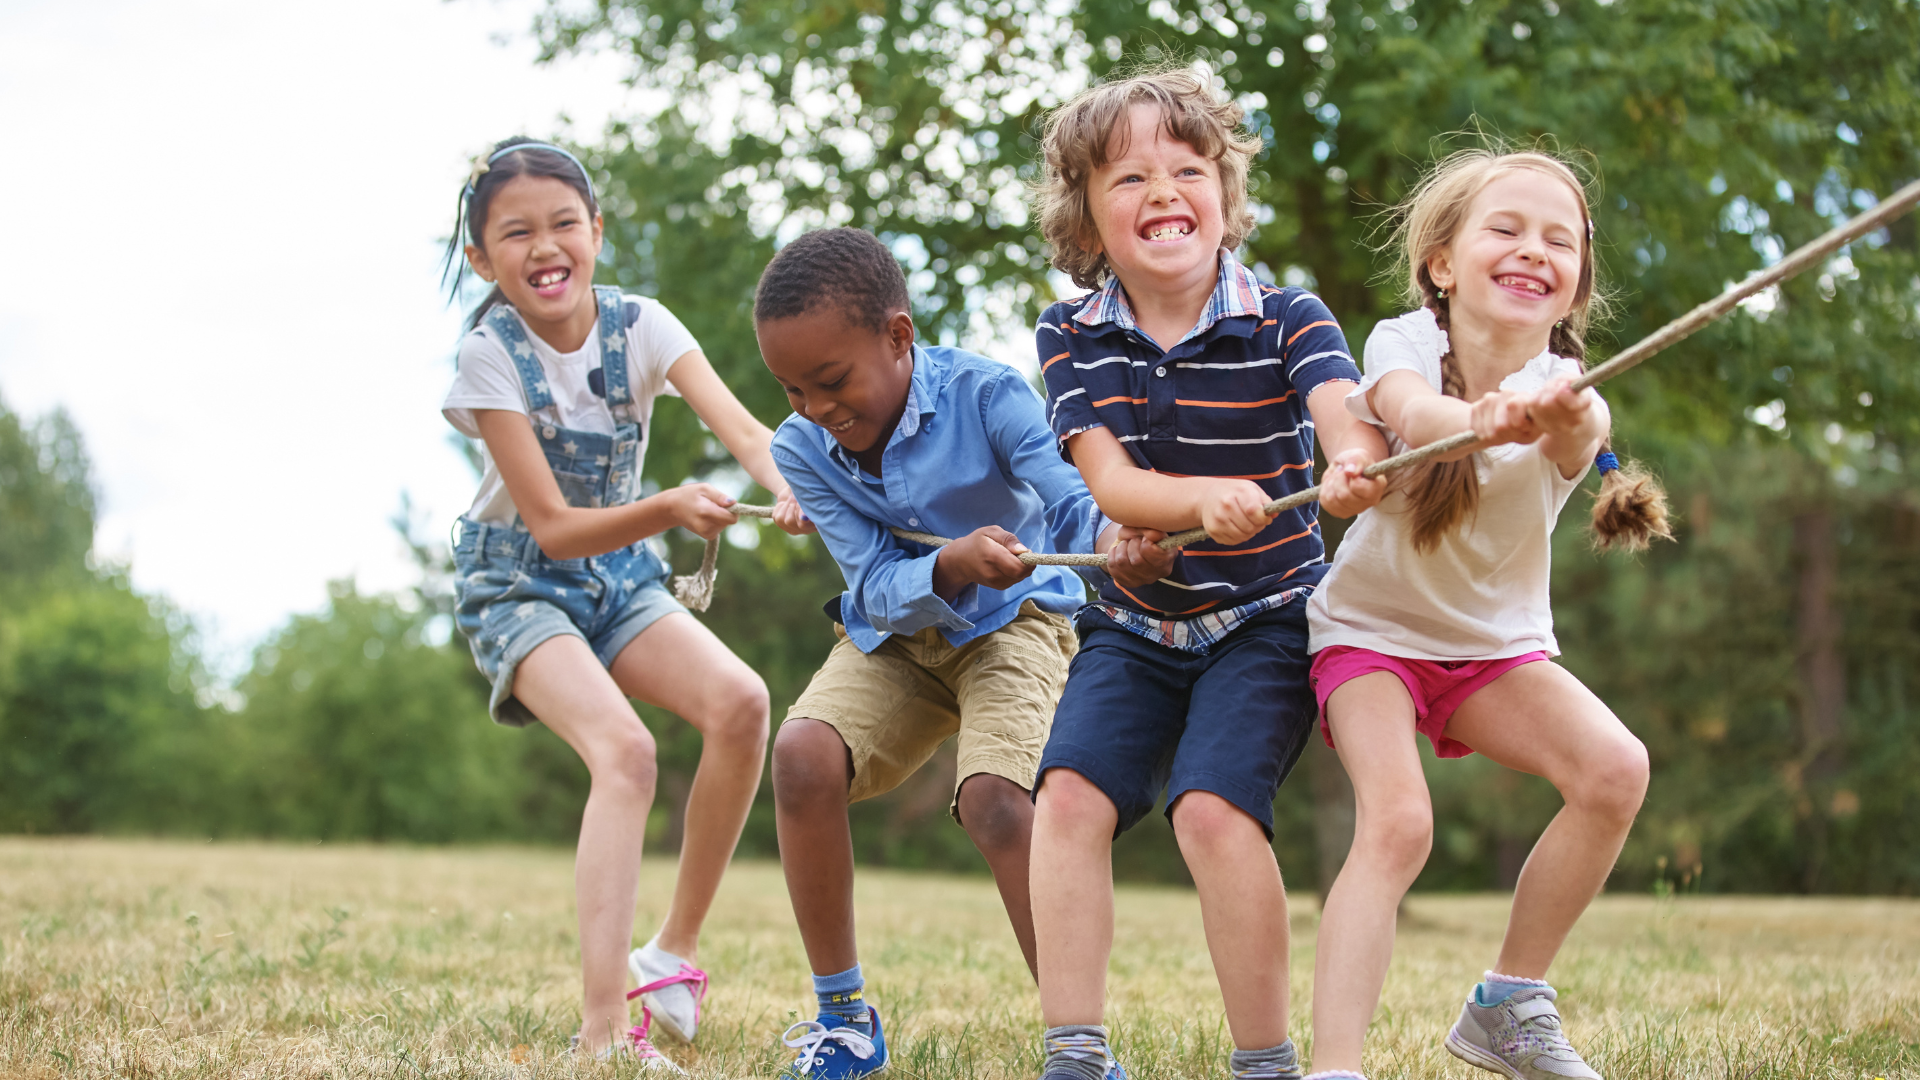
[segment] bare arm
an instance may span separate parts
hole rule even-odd
[[[748,411],[725,385],[702,351],[696,349],[683,354],[669,368],[667,377],[699,417],[756,482],[776,495],[788,489],[773,461],[770,451],[772,432]]]
[[[556,559],[588,557],[608,552],[681,525],[709,540],[738,519],[724,508],[734,501],[708,484],[685,485],[623,506],[601,509],[568,507],[525,414],[505,410],[479,409],[474,411],[477,425],[520,516],[545,554]]]
[[[1385,440],[1376,427],[1355,417],[1345,406],[1345,399],[1353,385],[1350,381],[1337,380],[1322,383],[1308,395],[1307,402],[1321,448],[1330,463],[1322,476],[1320,502],[1323,509],[1338,517],[1351,517],[1377,504],[1386,493],[1385,478],[1366,479],[1360,470],[1388,456]]]
[[[1381,377],[1368,394],[1368,406],[1410,447],[1419,447],[1470,429],[1481,435],[1480,443],[1442,456],[1440,460],[1457,460],[1487,446],[1508,442],[1529,443],[1538,438],[1541,432],[1526,415],[1531,395],[1502,391],[1491,392],[1472,403],[1442,394],[1412,370],[1394,370]]]
[[[1541,453],[1558,467],[1563,478],[1572,479],[1592,461],[1610,428],[1610,412],[1604,400],[1592,388],[1575,394],[1571,389],[1571,378],[1562,376],[1531,397],[1530,414],[1543,433],[1539,443]]]
[[[1213,539],[1228,544],[1243,543],[1271,520],[1262,512],[1268,498],[1253,481],[1211,477],[1172,477],[1139,468],[1119,441],[1104,427],[1095,427],[1071,436],[1068,448],[1094,498],[1108,518],[1140,528],[1169,533],[1204,525]]]

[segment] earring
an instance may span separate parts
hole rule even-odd
[[[1555,329],[1565,328],[1565,318],[1563,317],[1555,323]]]
[[[1447,288],[1441,287],[1436,289],[1437,299],[1443,300],[1447,299],[1448,293]]]

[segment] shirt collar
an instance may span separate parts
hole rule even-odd
[[[1206,332],[1222,319],[1239,316],[1259,316],[1262,312],[1259,280],[1253,272],[1239,263],[1230,251],[1222,249],[1219,256],[1219,269],[1215,288],[1194,327],[1182,338],[1181,343]],[[1135,330],[1136,323],[1123,287],[1116,275],[1109,274],[1108,280],[1072,318],[1084,326],[1092,327],[1111,322],[1124,330]]]
[[[916,343],[913,347],[914,362],[905,407],[895,432],[902,438],[914,436],[925,426],[924,418],[935,414],[938,396],[935,387],[944,365],[940,360]],[[856,460],[825,428],[815,425],[824,440],[828,456],[857,476],[863,472]]]

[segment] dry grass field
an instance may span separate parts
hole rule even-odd
[[[293,846],[0,838],[0,1075],[31,1077],[534,1077],[631,1074],[632,1067],[576,1065],[563,1050],[578,1017],[570,854],[556,850]],[[1920,1077],[1920,902],[1605,896],[1584,921],[1554,972],[1571,1035],[1609,1080]],[[858,899],[871,998],[885,1011],[895,1078],[1029,1080],[1037,1074],[1038,1006],[989,880],[863,871]],[[716,979],[697,1046],[662,1045],[699,1078],[771,1076],[785,1059],[776,1036],[793,1019],[811,1015],[806,971],[776,865],[745,862],[734,867],[709,925],[701,959]],[[1110,1018],[1124,1062],[1138,1080],[1224,1077],[1227,1041],[1192,893],[1172,888],[1122,888]],[[1506,900],[1495,896],[1417,896],[1409,902],[1368,1065],[1372,1078],[1483,1078],[1439,1049],[1458,1002],[1495,952]],[[1296,1037],[1305,1043],[1317,903],[1307,894],[1294,902]],[[648,865],[639,915],[643,938],[662,910],[672,865]]]

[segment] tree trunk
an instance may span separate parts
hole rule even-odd
[[[1797,672],[1800,685],[1800,722],[1803,745],[1801,777],[1804,793],[1801,808],[1809,827],[1811,840],[1803,884],[1809,892],[1819,888],[1825,858],[1828,832],[1827,809],[1823,802],[1845,763],[1844,751],[1845,669],[1841,650],[1843,625],[1833,596],[1839,567],[1831,508],[1821,507],[1799,515],[1794,521],[1794,538],[1800,564],[1796,606]]]

